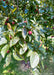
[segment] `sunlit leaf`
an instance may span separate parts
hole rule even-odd
[[[2,22],[2,25],[6,25],[5,24],[7,17],[5,17]]]
[[[27,57],[31,56],[33,51],[31,50],[29,50],[27,54]]]
[[[40,75],[40,73],[38,69],[36,68],[35,68],[32,73],[35,75]]]
[[[9,53],[6,58],[5,63],[6,61],[6,66],[8,66],[10,64],[11,60],[11,53]]]
[[[8,41],[4,38],[1,38],[0,43],[0,45],[6,44],[7,42]]]
[[[12,11],[13,14],[15,12],[17,8],[14,8]]]
[[[17,55],[16,51],[13,50],[13,55],[14,59],[18,60],[19,61],[25,60],[21,58]]]
[[[24,44],[22,49],[21,47],[19,52],[21,55],[24,54],[27,50],[27,44]]]
[[[8,73],[8,70],[4,70],[3,73]]]
[[[9,34],[12,36],[14,36],[14,32],[11,30],[9,30]]]
[[[32,20],[30,21],[34,24],[36,24],[34,20]]]
[[[14,46],[19,40],[19,38],[18,37],[14,37],[10,42],[10,47]]]
[[[9,48],[9,45],[5,45],[1,50],[1,54],[4,59],[5,55]]]
[[[34,68],[38,65],[39,61],[39,55],[35,52],[34,51],[30,57],[30,63],[32,68]]]

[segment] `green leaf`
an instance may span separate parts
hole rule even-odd
[[[1,50],[1,54],[4,59],[5,55],[9,48],[9,45],[5,45]]]
[[[17,22],[17,19],[12,19],[16,22]]]
[[[19,32],[22,31],[21,27],[20,29],[19,27],[17,31]]]
[[[6,21],[7,17],[5,17],[2,22],[2,25],[4,25]]]
[[[4,38],[1,38],[0,43],[0,45],[6,44],[7,42],[8,41]]]
[[[31,50],[29,50],[27,54],[27,57],[31,56],[33,51]]]
[[[8,66],[10,64],[11,60],[11,53],[9,53],[6,58],[5,63],[6,61],[6,66]]]
[[[26,44],[28,45],[28,49],[31,50],[33,50],[33,48],[31,44],[30,43]]]
[[[11,30],[9,30],[9,34],[13,36],[14,36],[14,32]]]
[[[26,28],[23,28],[22,31],[22,35],[24,39],[26,38],[27,34],[27,32]]]
[[[40,73],[38,69],[36,68],[32,71],[33,75],[40,75]]]
[[[33,30],[35,39],[37,41],[41,40],[40,39],[40,37],[37,31],[38,30]]]
[[[43,45],[40,47],[39,46],[39,50],[41,51],[41,53],[45,54],[46,51]]]
[[[24,44],[23,46],[23,50],[26,51],[27,49],[27,44]]]
[[[31,38],[33,37],[29,36],[29,42],[33,39]]]
[[[16,52],[17,51],[13,50],[13,55],[14,59],[18,60],[19,61],[20,61],[25,60],[17,56]]]
[[[4,70],[3,73],[8,73],[8,70]]]
[[[36,21],[32,20],[30,21],[34,24],[36,24]]]
[[[19,40],[19,45],[23,47],[23,44],[21,40]]]
[[[41,64],[43,69],[44,69],[44,64],[43,60],[41,60]]]
[[[18,37],[14,37],[10,42],[10,47],[11,47],[16,44],[19,40],[19,38]]]
[[[24,54],[27,50],[27,44],[24,44],[22,49],[21,47],[19,52],[21,55]]]
[[[35,52],[33,52],[30,57],[30,63],[32,68],[34,68],[38,65],[39,61],[39,55]]]
[[[52,38],[52,45],[54,48],[54,38]]]
[[[0,54],[0,63],[2,60],[2,56]]]

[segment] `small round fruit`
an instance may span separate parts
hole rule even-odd
[[[51,28],[54,29],[54,27]]]
[[[23,42],[26,44],[26,41]]]
[[[29,31],[28,34],[31,35],[32,33],[32,31]]]
[[[54,20],[54,15],[53,18]]]
[[[6,0],[2,0],[4,1]]]
[[[15,23],[16,22],[12,22],[13,26]]]
[[[35,10],[38,11],[38,9]]]
[[[11,52],[9,51],[8,49],[7,53]]]
[[[54,36],[51,36],[51,38],[54,38]]]
[[[43,23],[48,23],[46,21]]]
[[[39,15],[39,10],[38,13]]]
[[[4,24],[7,25],[7,23]]]
[[[8,21],[10,19],[8,18],[5,20]]]
[[[5,2],[8,4],[8,1]]]
[[[27,23],[27,21],[24,21],[24,23]]]
[[[12,36],[10,34],[10,39],[12,39]]]
[[[46,49],[47,50],[48,50],[47,46]]]
[[[24,28],[26,27],[24,26],[23,26]]]

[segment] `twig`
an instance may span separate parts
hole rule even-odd
[[[19,4],[18,0],[17,1],[17,12],[19,9],[18,2]]]

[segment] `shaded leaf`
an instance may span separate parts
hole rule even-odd
[[[0,54],[0,63],[2,60],[2,56]]]
[[[29,42],[27,45],[28,45],[28,49],[31,50],[33,50],[32,46]]]
[[[26,38],[27,34],[27,32],[26,28],[23,28],[22,31],[22,35],[24,39]]]
[[[47,32],[45,30],[41,29],[39,30],[44,33],[45,32]]]
[[[46,51],[44,47],[43,48],[43,44],[40,48],[39,46],[39,49],[44,55]]]

